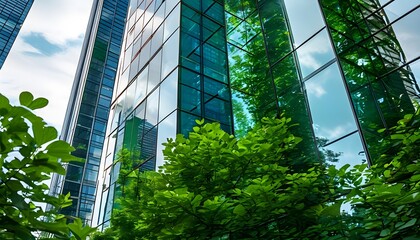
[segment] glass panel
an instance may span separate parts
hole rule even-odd
[[[232,91],[232,105],[233,111],[235,136],[240,137],[245,135],[254,125],[256,121],[254,117],[251,114],[250,106],[247,103],[246,99],[243,95],[243,94],[237,91],[233,90]]]
[[[270,63],[274,63],[282,57],[289,53],[292,49],[289,36],[290,35],[289,31],[283,10],[284,10],[280,2],[281,1],[266,1],[260,8],[261,23],[265,31],[265,38],[267,46],[267,53]]]
[[[145,161],[154,156],[155,156],[156,152],[157,131],[157,127],[151,128],[153,126],[147,122],[145,124],[145,130],[149,132],[144,135],[140,154],[140,160]]]
[[[179,27],[180,23],[180,5],[177,5],[176,9],[174,9],[172,13],[165,19],[164,24],[164,41]],[[169,9],[168,7],[170,4],[170,2],[178,2],[175,0],[167,0],[166,7],[166,11],[167,13]]]
[[[159,121],[160,121],[167,116],[170,112],[174,111],[177,107],[178,96],[178,88],[177,90],[178,84],[178,71],[176,70],[173,72],[161,83],[160,88],[159,114]]]
[[[167,142],[168,137],[169,138],[173,138],[173,140],[176,136],[177,116],[177,112],[174,112],[169,116],[161,122],[159,123],[158,128],[157,150],[156,162],[156,166],[162,166],[164,163],[164,158],[162,152],[164,148],[165,147],[161,144]]]
[[[294,45],[297,46],[301,45],[304,41],[314,34],[324,26],[325,26],[317,0],[285,0],[288,18],[291,26],[291,30],[293,34]]]
[[[420,60],[418,60],[416,61],[411,64],[410,65],[410,69],[413,74],[415,81],[416,79],[417,84],[417,88],[416,88],[419,93],[420,91],[420,89],[418,87],[420,84]]]
[[[303,79],[311,73],[318,69],[331,60],[335,57],[332,48],[327,32],[327,30],[324,30],[319,33],[313,38],[299,48],[297,49],[297,53],[300,65]]]
[[[134,81],[127,89],[123,95],[124,98],[125,96],[124,107],[124,115],[126,115],[133,110],[134,106],[133,108],[134,100],[135,96],[136,84]]]
[[[205,118],[211,119],[228,125],[231,123],[230,114],[231,114],[230,103],[228,102],[207,94],[205,94]]]
[[[295,59],[293,54],[290,54],[285,58],[274,66],[272,68],[272,73],[275,85],[278,93],[282,92],[286,89],[292,86],[295,86],[299,84],[299,77],[298,72],[296,66]]]
[[[162,51],[159,51],[151,61],[149,64],[149,73],[148,78],[147,93],[150,93],[156,86],[160,81],[161,77],[161,69]]]
[[[416,58],[420,56],[420,29],[418,25],[420,22],[420,8],[419,8],[403,18],[392,25],[392,28],[401,46],[403,53],[401,54],[405,55],[405,61],[409,61]],[[410,1],[395,1],[399,4],[404,4],[404,2],[412,2]],[[412,1],[418,3],[416,4],[420,4],[420,1]]]
[[[159,93],[159,89],[157,89],[147,98],[146,111],[146,124],[156,125],[157,124],[158,112],[158,107]]]
[[[80,181],[82,177],[82,174],[83,168],[76,166],[70,165],[70,163],[67,167],[66,174],[66,179],[69,180],[77,182],[81,182]]]
[[[184,68],[181,68],[181,71],[180,82],[185,85],[196,89],[200,90],[201,88],[200,74],[189,70]]]
[[[204,89],[205,93],[209,94],[212,96],[224,99],[225,100],[229,100],[229,91],[227,85],[209,78],[205,77],[204,80]]]
[[[151,53],[152,55],[162,46],[163,42],[163,26],[161,26],[155,33],[151,41],[152,41],[151,46]]]
[[[164,45],[163,47],[162,64],[162,78],[166,77],[178,64],[179,44],[179,31],[176,31],[171,37]]]
[[[208,44],[204,44],[203,48],[204,56],[204,73],[205,75],[226,83],[227,81],[227,64],[226,59],[227,61],[226,53],[218,49],[213,47]]]
[[[187,112],[180,111],[180,116],[178,125],[179,127],[178,132],[184,135],[184,136],[188,136],[188,133],[191,132],[193,127],[197,125],[196,120],[201,120],[201,117],[198,117],[198,116],[186,113]]]
[[[200,71],[201,67],[200,65],[201,61],[201,52],[200,54],[201,47],[200,42],[198,39],[187,34],[182,33],[182,38],[181,43],[182,43],[180,51],[181,51],[181,62],[182,66],[184,66],[188,68],[196,71]]]
[[[142,101],[146,95],[147,83],[147,78],[149,70],[149,66],[147,66],[140,74],[137,79],[136,82],[136,89],[134,101],[135,105],[136,105]]]
[[[391,22],[400,17],[406,13],[410,10],[415,8],[416,7],[420,4],[420,0],[408,0],[410,1],[404,0],[398,0],[394,1],[391,1],[393,3],[391,3],[384,8],[386,14],[388,18]],[[380,0],[381,4],[382,6],[391,0]],[[418,13],[417,16],[419,16]],[[417,23],[419,22],[418,20]]]
[[[188,87],[184,85],[180,85],[181,89],[180,95],[181,94],[180,104],[180,108],[185,111],[201,115],[201,92],[195,89]]]
[[[350,166],[354,166],[359,164],[366,163],[366,157],[359,133],[356,133],[351,135],[332,144],[325,147],[320,147],[320,152],[322,157],[323,157],[327,164],[332,164],[336,166],[336,168],[340,168],[346,164],[350,164]]]
[[[334,140],[347,134],[357,129],[355,121],[350,104],[337,64],[333,64],[307,81],[305,83],[313,125],[316,137],[324,140],[327,142]]]

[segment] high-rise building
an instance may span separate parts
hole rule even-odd
[[[72,206],[62,210],[63,214],[76,216],[82,219],[86,224],[90,224],[94,205],[97,179],[109,111],[121,48],[128,4],[128,0],[94,0],[92,9],[73,86],[60,138],[68,142],[77,149],[73,155],[86,160],[82,162],[71,162],[66,167],[66,176],[55,175],[52,181],[51,190],[53,194],[65,194],[70,193],[73,201]]]
[[[378,143],[386,133],[376,131],[394,125],[398,119],[415,110],[412,101],[418,99],[418,87],[416,83],[420,73],[420,51],[417,43],[420,38],[420,32],[416,25],[420,18],[419,0],[224,0],[131,0],[119,67],[119,72],[113,97],[101,163],[93,225],[108,226],[116,196],[122,192],[117,180],[121,165],[117,155],[125,148],[133,155],[133,171],[155,168],[163,164],[162,147],[161,143],[179,133],[185,134],[191,130],[197,119],[220,122],[223,129],[241,136],[264,116],[277,116],[284,113],[300,126],[293,129],[294,134],[304,139],[292,161],[297,166],[304,166],[313,161],[330,161],[340,166],[348,163],[352,165],[366,161],[373,162],[382,151]]]
[[[12,46],[17,36],[28,13],[33,3],[33,0],[0,0],[0,69],[1,69]]]

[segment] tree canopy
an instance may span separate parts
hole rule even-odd
[[[178,135],[175,140],[169,139],[164,152],[166,163],[158,172],[123,171],[119,183],[123,188],[122,196],[118,200],[118,208],[114,210],[111,227],[95,235],[92,239],[408,239],[419,238],[420,165],[418,160],[420,131],[420,114],[415,115],[408,115],[390,130],[391,137],[383,140],[383,144],[393,145],[391,149],[382,155],[377,164],[368,168],[366,164],[351,167],[347,165],[339,169],[322,161],[315,163],[309,168],[295,167],[292,159],[294,147],[302,140],[290,133],[289,129],[295,127],[289,118],[265,119],[244,137],[239,139],[224,132],[217,123],[207,124],[200,123],[188,137]]]
[[[62,164],[71,160],[77,160],[70,154],[74,149],[66,142],[57,140],[57,130],[53,127],[47,125],[42,118],[34,114],[33,110],[45,107],[49,101],[44,98],[34,98],[30,92],[22,92],[19,98],[21,106],[13,106],[7,98],[0,94],[0,215],[0,239],[32,239],[49,234],[56,239],[85,239],[93,229],[88,227],[83,227],[80,219],[71,218],[71,223],[68,223],[68,217],[57,213],[58,209],[71,205],[70,195],[50,196],[48,192],[49,188],[45,181],[49,180],[52,173],[64,174],[65,170]],[[41,209],[42,204],[50,204],[53,209],[47,210]],[[45,240],[49,237],[41,237]]]

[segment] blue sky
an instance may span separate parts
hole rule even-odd
[[[49,106],[37,112],[50,124],[60,130],[62,124],[74,76],[80,53],[84,35],[93,0],[37,0],[33,5],[13,46],[0,72],[0,92],[16,103],[19,93],[23,91],[31,91],[35,97],[46,97],[50,102]]]

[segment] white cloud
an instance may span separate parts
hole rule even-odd
[[[25,91],[29,91],[33,93],[35,97],[46,97],[51,103],[44,109],[39,110],[38,113],[50,124],[59,129],[61,128],[73,80],[79,57],[82,41],[82,37],[85,32],[92,2],[92,0],[75,0],[71,1],[59,0],[46,0],[42,1],[35,1],[11,50],[0,72],[0,92],[10,98],[16,104],[20,92]],[[41,55],[38,49],[23,41],[23,37],[32,33],[38,33],[45,37],[47,41],[59,46],[63,50],[50,56]],[[37,54],[27,54],[29,53],[39,53]]]
[[[313,95],[318,98],[320,98],[326,94],[327,93],[325,89],[324,89],[322,85],[324,81],[320,82],[320,83],[312,81],[308,81],[306,84],[307,91],[309,95]]]
[[[25,35],[31,32],[41,32],[47,40],[55,44],[65,44],[67,40],[75,39],[85,32],[90,11],[92,4],[92,0],[74,0],[70,1],[66,0],[45,0],[41,1],[35,1],[21,30],[20,34]]]

